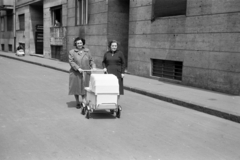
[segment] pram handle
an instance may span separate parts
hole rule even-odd
[[[99,72],[103,72],[105,70],[101,70],[97,69],[99,70],[82,70],[80,71],[85,72],[94,71],[95,73],[95,71]]]

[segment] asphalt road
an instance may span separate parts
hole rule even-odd
[[[240,160],[240,125],[236,123],[175,105],[157,100],[149,97],[126,91],[124,96],[122,96],[119,103],[123,109],[122,114],[120,119],[114,117],[107,111],[92,114],[89,120],[85,118],[75,106],[74,97],[68,95],[68,74],[66,73],[35,65],[0,57],[0,160],[204,160]]]

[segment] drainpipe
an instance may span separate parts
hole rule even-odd
[[[16,52],[16,0],[14,0],[14,4],[13,11],[14,9],[13,17],[13,21],[14,24],[13,27],[14,25],[13,30],[14,34],[13,32],[14,36],[14,52]]]

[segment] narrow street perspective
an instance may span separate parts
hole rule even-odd
[[[240,160],[240,4],[240,0],[0,0],[0,160]]]
[[[0,57],[0,105],[0,159],[3,160],[71,160],[75,159],[94,160],[169,160],[183,159],[186,160],[190,159],[199,160],[205,159],[214,160],[225,160],[227,159],[236,160],[240,158],[239,148],[240,146],[240,125],[234,122],[178,106],[141,95],[126,91],[126,94],[121,98],[119,103],[123,109],[121,119],[116,118],[107,111],[92,114],[90,119],[85,118],[76,107],[73,97],[67,95],[68,91],[68,74],[63,72],[27,63],[6,58]]]

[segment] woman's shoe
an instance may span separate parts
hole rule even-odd
[[[77,104],[76,108],[79,109],[81,108],[81,103]]]

